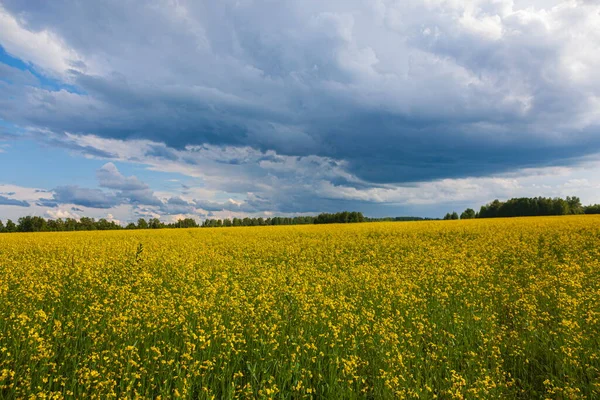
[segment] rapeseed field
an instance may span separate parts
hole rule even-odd
[[[503,398],[600,399],[600,217],[590,216],[308,226],[19,234],[0,234],[0,398],[62,399],[171,398],[282,398],[291,399],[418,398],[422,399]]]

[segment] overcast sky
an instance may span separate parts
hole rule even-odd
[[[108,217],[122,222],[152,216],[168,221],[185,216],[198,218],[252,215],[257,216],[356,210],[371,216],[416,215],[438,217],[448,212],[516,196],[580,196],[584,203],[600,202],[600,1],[456,0],[235,0],[205,1],[167,0],[134,1],[0,0],[0,220],[27,215]]]

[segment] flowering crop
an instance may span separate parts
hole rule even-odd
[[[592,216],[280,227],[17,234],[0,235],[0,398],[396,398],[600,398],[600,218]]]

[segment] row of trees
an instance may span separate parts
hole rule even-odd
[[[132,222],[127,225],[124,229],[153,229],[176,228],[192,228],[199,227],[198,223],[192,218],[179,219],[175,222],[166,224],[161,221],[157,218],[152,218],[147,221],[143,218],[139,218],[136,224]]]
[[[600,214],[600,205],[595,205],[583,206],[579,198],[575,196],[567,196],[566,199],[537,197],[533,198],[513,198],[503,202],[497,199],[490,203],[481,207],[479,213],[470,208],[466,209],[460,216],[460,219],[508,217],[531,216],[567,215],[582,214]],[[451,213],[446,213],[445,220],[459,219],[458,213],[455,212]]]
[[[600,214],[600,204],[594,204],[596,205],[591,205],[584,207],[584,213],[587,214]]]
[[[400,216],[398,217],[391,217],[373,218],[365,217],[365,221],[368,222],[398,222],[417,221],[421,221],[440,220],[438,219],[428,218],[408,216]]]
[[[248,226],[317,224],[340,223],[351,223],[364,222],[365,218],[361,212],[340,212],[335,214],[324,213],[314,216],[284,217],[260,218],[207,219],[200,225],[192,218],[179,219],[177,222],[165,224],[157,218],[152,218],[148,220],[141,218],[135,223],[131,222],[125,228],[113,221],[109,221],[103,218],[98,220],[93,218],[83,217],[78,220],[72,218],[62,219],[47,219],[37,216],[27,216],[19,218],[16,223],[9,219],[5,225],[0,219],[0,232],[38,232],[71,231],[109,230],[130,229],[151,229],[209,227]]]
[[[212,227],[291,225],[342,223],[374,222],[379,221],[406,221],[427,220],[427,218],[412,217],[366,218],[359,212],[349,212],[345,211],[336,213],[322,213],[316,216],[310,216],[259,218],[207,219],[200,225],[192,218],[181,219],[176,222],[165,224],[157,218],[152,218],[148,220],[141,218],[135,223],[131,222],[125,228],[113,221],[83,217],[78,220],[72,218],[60,219],[47,219],[37,216],[27,216],[19,218],[17,224],[8,218],[5,225],[0,219],[0,232],[30,232],[63,231],[113,230],[124,229],[152,229],[175,228]],[[513,198],[504,202],[497,200],[481,207],[479,213],[468,207],[460,216],[457,212],[447,213],[443,219],[448,220],[526,216],[536,216],[582,214],[600,214],[600,204],[583,206],[579,198],[567,196],[566,199],[537,197],[533,198]]]
[[[558,215],[581,214],[585,213],[585,208],[583,207],[579,198],[574,196],[572,197],[567,196],[566,199],[537,197],[533,198],[513,198],[503,202],[495,199],[493,202],[481,207],[479,214],[479,218],[513,217],[516,216],[539,216]]]
[[[344,223],[354,223],[365,222],[366,219],[361,212],[349,212],[346,211],[337,213],[322,213],[317,216],[280,217],[264,218],[249,218],[217,219],[207,219],[202,223],[202,227],[219,227],[242,226],[258,226],[281,225],[294,225],[317,224]]]
[[[149,229],[172,228],[186,228],[199,226],[196,221],[190,218],[181,219],[174,223],[165,224],[155,217],[147,221],[141,217],[137,223],[129,223],[125,228],[116,222],[107,220],[103,218],[96,220],[93,218],[83,217],[78,220],[72,218],[60,219],[47,219],[37,216],[26,216],[18,219],[17,224],[8,218],[5,225],[0,219],[0,232],[6,233],[17,232],[43,232],[76,231],[109,230],[132,229]]]
[[[37,216],[26,216],[18,219],[17,224],[9,219],[4,223],[0,220],[0,232],[33,232],[56,231],[71,231],[94,230],[106,230],[123,229],[123,227],[115,222],[104,219],[95,220],[94,218],[83,217],[78,220],[72,218],[62,219],[47,219]]]
[[[443,220],[457,220],[459,219],[459,215],[455,211],[451,213],[447,213],[444,217]]]
[[[469,208],[466,209],[466,210],[462,212],[460,216],[459,216],[457,212],[448,213],[444,216],[443,220],[449,220],[468,219],[478,218],[478,213],[476,213],[473,209]]]

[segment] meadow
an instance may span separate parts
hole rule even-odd
[[[600,397],[600,216],[558,217],[305,226],[14,234],[0,234],[0,399],[38,399],[185,398],[280,398],[291,399],[418,398],[422,399],[511,398],[593,399]]]

